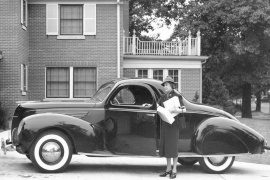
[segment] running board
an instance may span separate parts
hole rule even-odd
[[[178,157],[213,157],[228,156],[238,156],[249,155],[249,153],[233,154],[222,154],[206,155],[201,155],[196,153],[190,152],[179,152],[178,155]]]
[[[116,154],[109,151],[94,151],[90,153],[88,153],[78,152],[79,155],[84,155],[92,157],[117,157],[121,156],[132,157],[139,157],[143,158],[148,157],[146,158],[153,157],[158,157],[158,155],[156,156],[136,155],[124,153],[118,153]],[[196,153],[190,152],[179,152],[178,155],[178,157],[183,157],[181,158],[188,157],[199,157],[197,158],[204,157],[212,157],[229,156],[237,156],[250,155],[249,153],[235,154],[223,154],[205,155],[201,155]]]

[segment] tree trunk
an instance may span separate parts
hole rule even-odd
[[[252,118],[251,107],[251,84],[249,83],[245,83],[244,85],[243,83],[242,90],[242,118]]]
[[[261,110],[261,92],[257,92],[256,95],[256,111],[260,112]]]

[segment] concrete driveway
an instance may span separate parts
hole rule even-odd
[[[129,158],[125,157],[115,158],[96,158],[79,155],[73,156],[70,164],[66,170],[62,173],[56,174],[43,174],[38,172],[32,164],[30,160],[26,158],[26,156],[20,154],[15,151],[8,151],[6,156],[1,150],[0,155],[0,180],[21,179],[71,179],[73,180],[78,179],[82,180],[86,179],[103,180],[118,180],[159,179],[167,179],[165,178],[159,178],[159,173],[162,173],[165,169],[165,165],[166,163],[164,158]],[[178,175],[176,179],[189,180],[234,180],[238,179],[253,180],[266,180],[270,179],[270,165],[264,165],[249,163],[235,162],[231,169],[225,174],[208,174],[202,171],[199,164],[187,167],[179,165],[178,168]],[[7,132],[0,133],[0,137],[7,136]]]

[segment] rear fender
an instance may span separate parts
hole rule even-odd
[[[233,154],[246,153],[257,154],[263,152],[264,140],[263,136],[254,130],[243,124],[237,121],[230,119],[222,117],[213,117],[203,121],[202,123],[198,125],[193,138],[195,152],[199,154],[207,155],[212,154]]]
[[[49,129],[59,129],[67,133],[74,145],[76,152],[90,152],[96,149],[96,141],[102,137],[102,132],[100,127],[89,123],[80,119],[74,117],[61,114],[47,113],[42,114],[38,114],[27,117],[23,119],[24,124],[22,130],[18,136],[25,152],[31,145],[36,137],[42,132]]]

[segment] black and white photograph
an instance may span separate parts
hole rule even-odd
[[[0,169],[0,180],[38,179],[123,180],[151,179],[214,180],[265,180],[270,179],[270,0],[79,0],[0,0]]]

